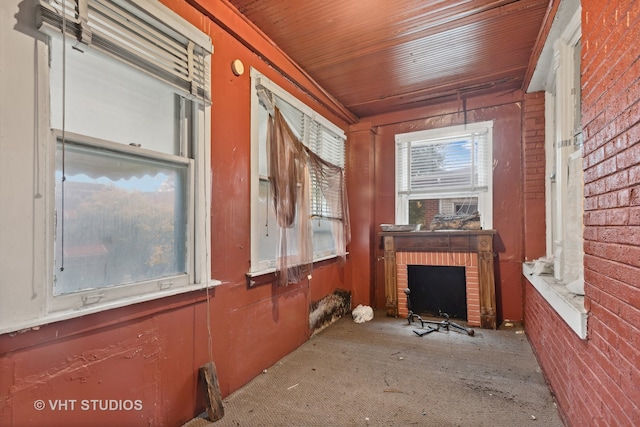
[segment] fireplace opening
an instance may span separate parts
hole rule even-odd
[[[438,317],[440,312],[447,313],[451,318],[467,320],[466,276],[464,267],[446,266],[412,265],[407,265],[408,286],[411,292],[410,299],[412,311],[418,314]]]

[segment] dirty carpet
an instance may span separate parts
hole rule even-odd
[[[225,416],[214,424],[200,417],[185,423],[186,427],[266,426],[475,426],[559,427],[563,425],[551,393],[545,381],[525,335],[517,324],[500,330],[475,329],[475,336],[443,330],[419,337],[413,330],[420,330],[420,323],[409,325],[405,319],[389,317],[378,311],[372,321],[357,324],[347,315],[322,331],[240,389],[223,399]]]

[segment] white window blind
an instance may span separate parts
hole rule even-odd
[[[397,146],[396,166],[397,188],[399,194],[448,193],[469,190],[473,191],[482,190],[488,190],[491,170],[491,162],[487,128],[479,131],[462,133],[438,138],[407,140],[398,141]]]
[[[290,128],[303,144],[325,161],[340,168],[344,168],[345,156],[344,133],[338,128],[318,116],[312,111],[308,111],[303,104],[295,106],[278,93],[278,89],[269,84],[263,85],[262,80],[258,79],[257,87],[262,87],[269,92],[271,97],[275,100],[275,104],[281,112]],[[324,194],[321,188],[323,184],[317,181],[324,178],[315,174],[311,174],[311,216],[319,218],[342,219],[342,212],[337,213],[330,208],[327,199],[338,198],[342,188],[330,187],[335,194],[326,194],[327,190],[326,184]],[[339,217],[335,218],[338,213]]]
[[[210,104],[210,83],[209,56],[213,50],[210,38],[161,5],[142,0],[41,0],[38,7],[37,22],[40,29],[61,32],[78,40],[77,49],[94,48],[125,62],[166,82],[194,98]]]
[[[339,167],[344,167],[344,134],[339,134],[321,123],[314,117],[307,114],[276,95],[276,105],[293,131],[303,144],[324,160]]]
[[[425,215],[426,203],[432,209],[436,206],[439,214],[468,211],[474,206],[480,214],[481,228],[492,229],[493,195],[493,167],[492,144],[493,122],[485,121],[450,127],[424,130],[395,135],[396,149],[396,218],[397,224],[406,224],[408,220],[417,221]],[[425,217],[426,225],[432,219]],[[461,204],[456,209],[456,202]]]
[[[317,121],[302,112],[278,97],[276,104],[291,127],[303,144],[325,161],[341,168],[344,168],[344,139],[325,127]],[[339,199],[343,188],[327,186],[327,182],[318,182],[326,177],[321,174],[311,173],[311,216],[319,218],[342,219],[342,212],[333,212],[329,205],[327,199]],[[327,194],[328,190],[332,194]]]

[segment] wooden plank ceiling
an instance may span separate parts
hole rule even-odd
[[[227,0],[268,36],[315,80],[355,115],[361,118],[499,90],[521,90],[535,42],[544,19],[549,0],[233,0]]]

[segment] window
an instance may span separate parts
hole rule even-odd
[[[577,15],[554,46],[554,50],[557,68],[550,79],[555,83],[546,90],[545,120],[547,125],[545,146],[546,170],[547,256],[554,259],[554,277],[566,283],[583,279],[583,182],[580,81],[580,54],[581,50],[579,16]]]
[[[53,294],[57,296],[75,292],[158,279],[165,279],[164,287],[183,274],[187,284],[187,247],[189,247],[187,228],[189,205],[187,196],[192,170],[188,161],[179,159],[162,160],[123,150],[105,151],[106,144],[80,144],[67,141],[63,152],[63,144],[59,141],[56,156],[56,233],[54,281]]]
[[[580,338],[587,339],[587,311],[584,306],[584,297],[573,293],[583,286],[583,197],[580,73],[581,31],[581,10],[579,1],[567,1],[563,8],[559,10],[534,71],[528,92],[545,90],[545,164],[546,258],[553,261],[553,275],[539,272],[533,265],[523,265],[523,274],[548,303]]]
[[[180,292],[197,283],[209,284],[206,257],[208,172],[207,148],[209,91],[209,55],[213,52],[210,39],[165,7],[146,0],[67,0],[41,3],[37,9],[41,30],[49,34],[49,73],[51,148],[55,166],[51,174],[53,194],[51,282],[49,308],[54,311],[121,305],[127,302]]]
[[[492,229],[492,122],[482,122],[468,125],[400,134],[396,135],[396,224],[423,224],[427,229],[435,215],[451,215],[458,214],[467,215],[479,212],[482,229]]]
[[[328,121],[256,71],[252,69],[252,201],[252,260],[250,274],[254,275],[275,271],[277,264],[280,231],[275,212],[268,168],[267,135],[267,127],[269,112],[265,104],[274,101],[295,137],[314,153],[333,165],[344,168],[344,145],[345,137],[342,130]],[[303,213],[297,211],[295,221],[290,231],[291,238],[285,256],[295,259],[300,251],[301,240],[297,238],[299,231],[299,220],[301,215],[311,218],[310,225],[312,238],[313,257],[315,261],[344,254],[344,243],[336,232],[336,227],[343,223],[343,217],[346,213],[346,206],[341,204],[338,216],[330,201],[336,197],[344,189],[339,186],[332,188],[334,195],[320,180],[324,179],[323,174],[312,174],[310,178],[310,201],[309,212]],[[260,102],[260,97],[266,95],[271,99],[264,102]]]

